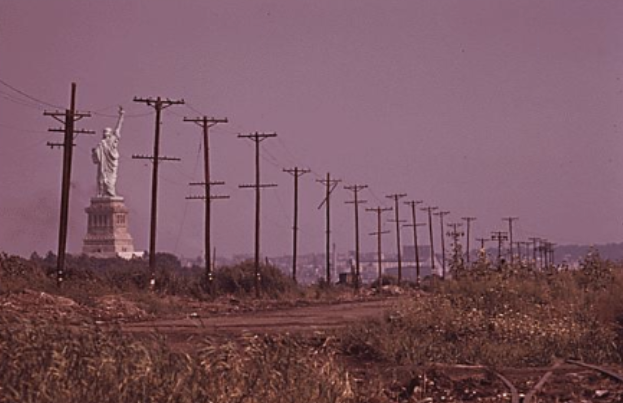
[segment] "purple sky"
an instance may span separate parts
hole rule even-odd
[[[151,166],[130,156],[152,153],[154,118],[147,106],[132,102],[133,96],[184,98],[189,105],[172,107],[163,116],[162,154],[181,157],[183,162],[162,165],[158,248],[193,258],[203,252],[203,204],[183,199],[193,191],[186,182],[201,180],[200,129],[181,120],[201,114],[229,118],[231,123],[212,130],[213,179],[228,182],[220,191],[231,195],[231,200],[215,202],[213,233],[218,256],[253,252],[253,192],[237,186],[253,180],[253,143],[236,138],[237,132],[276,131],[279,137],[263,142],[263,179],[280,185],[263,193],[263,251],[268,255],[290,253],[293,179],[280,169],[297,165],[314,170],[301,179],[300,252],[324,250],[324,210],[317,210],[325,189],[314,181],[329,172],[345,184],[368,184],[368,207],[391,204],[384,195],[399,192],[452,212],[446,223],[473,214],[475,237],[507,227],[500,217],[518,216],[515,239],[542,236],[560,244],[621,242],[623,230],[623,2],[561,0],[516,2],[471,0],[397,1],[209,1],[16,1],[0,2],[0,79],[24,92],[52,104],[67,108],[71,81],[78,83],[78,108],[101,113],[80,122],[80,127],[97,130],[98,135],[78,137],[74,161],[69,252],[79,252],[86,229],[86,208],[95,191],[95,168],[89,155],[104,127],[113,125],[116,105],[122,104],[129,114],[122,131],[120,177],[117,188],[131,211],[131,230],[137,249],[147,249]],[[0,83],[0,186],[0,249],[19,254],[56,250],[60,191],[61,151],[46,148],[46,141],[59,141],[61,135],[45,131],[56,122],[42,115],[46,105],[20,101],[21,96]],[[353,248],[352,206],[343,204],[351,195],[340,187],[332,201],[334,239],[340,252]],[[375,231],[375,216],[362,212],[362,234]],[[374,240],[362,235],[363,250],[374,250]],[[394,250],[394,234],[384,240],[388,252]],[[411,232],[405,231],[402,238],[410,244]]]

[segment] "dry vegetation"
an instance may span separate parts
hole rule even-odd
[[[131,300],[135,315],[163,314],[173,295],[186,301],[216,300],[205,293],[200,273],[181,275],[175,270],[159,273],[159,290],[155,295],[142,288],[145,270],[139,263],[110,262],[110,267],[98,268],[78,267],[92,261],[76,259],[67,286],[58,291],[47,272],[45,259],[24,259],[4,255],[0,256],[0,402],[323,402],[412,401],[502,401],[503,384],[489,374],[468,381],[452,379],[431,367],[435,364],[482,365],[495,368],[548,366],[557,360],[572,358],[599,364],[620,364],[623,360],[623,274],[618,266],[592,253],[586,257],[579,272],[533,272],[529,267],[507,266],[498,271],[484,262],[453,280],[433,282],[381,318],[353,325],[332,334],[300,335],[248,335],[231,341],[204,339],[194,344],[192,353],[173,351],[160,336],[141,341],[115,330],[100,328],[95,321],[108,300],[110,306]],[[265,269],[264,282],[266,298],[289,300],[336,298],[336,293],[319,287],[305,289],[297,287],[275,269]],[[217,276],[218,285],[228,296],[252,305],[252,272],[248,264],[224,269]],[[27,295],[48,295],[65,304],[64,314],[49,314],[41,302],[42,312],[18,306]],[[84,310],[78,321],[68,313]]]

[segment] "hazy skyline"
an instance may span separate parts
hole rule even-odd
[[[263,142],[262,179],[280,186],[263,192],[262,247],[265,256],[291,253],[293,179],[281,168],[306,167],[313,171],[301,179],[299,251],[303,253],[324,251],[324,211],[316,209],[324,197],[324,187],[315,181],[328,173],[343,181],[332,198],[333,238],[339,251],[353,250],[353,211],[343,185],[366,184],[370,188],[361,194],[369,207],[393,205],[384,195],[397,192],[452,212],[444,221],[457,222],[463,216],[476,216],[472,232],[476,238],[508,227],[501,217],[517,216],[515,240],[538,235],[560,244],[621,242],[623,193],[623,2],[562,0],[509,2],[476,0],[394,1],[163,1],[0,1],[0,79],[23,92],[60,108],[68,107],[70,82],[78,83],[77,109],[94,112],[93,117],[81,120],[78,127],[97,130],[96,136],[79,136],[75,148],[68,251],[79,254],[86,231],[86,208],[95,192],[95,167],[89,155],[105,127],[114,125],[117,104],[128,110],[120,145],[121,158],[117,188],[130,210],[130,228],[137,250],[148,249],[150,164],[130,159],[132,154],[150,154],[153,146],[154,110],[132,101],[134,96],[184,98],[188,105],[169,107],[163,115],[162,154],[183,158],[161,166],[158,249],[190,257],[203,254],[203,204],[183,197],[198,193],[187,182],[203,180],[199,128],[181,119],[201,115],[229,118],[230,124],[216,126],[211,137],[213,179],[227,181],[218,191],[232,198],[213,203],[213,241],[219,256],[253,252],[253,192],[237,185],[253,182],[253,144],[236,136],[256,131],[276,132],[279,137]],[[0,83],[0,226],[0,250],[20,254],[56,250],[59,213],[61,152],[45,145],[62,137],[46,130],[58,124],[42,114],[53,107],[33,101]],[[362,210],[362,251],[374,251],[375,216]],[[386,252],[395,251],[393,232],[383,239]],[[411,230],[404,230],[402,244],[411,244]],[[439,223],[435,220],[435,238],[439,236]],[[401,217],[409,218],[406,205]]]

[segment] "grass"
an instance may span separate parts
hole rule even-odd
[[[151,340],[137,340],[115,329],[101,328],[87,321],[70,325],[30,312],[0,311],[0,402],[237,402],[341,402],[388,401],[388,380],[377,377],[354,380],[353,371],[360,377],[362,368],[416,368],[434,363],[483,365],[497,367],[537,367],[549,365],[556,359],[573,358],[599,364],[623,364],[623,274],[621,267],[592,253],[587,256],[580,271],[540,272],[510,265],[496,271],[485,262],[471,270],[463,270],[459,279],[427,283],[427,289],[389,311],[381,318],[351,325],[327,337],[248,335],[221,343],[206,337],[188,354],[171,350],[164,339],[155,333]],[[102,272],[74,267],[71,280],[59,291],[40,263],[2,254],[0,258],[0,297],[30,289],[67,296],[82,306],[98,303],[97,295],[111,294],[127,296],[156,315],[172,310],[171,297],[206,298],[199,274],[178,275],[175,271],[160,274],[161,285],[157,293],[151,293],[142,287],[140,265],[121,273],[119,267],[108,267]],[[276,270],[264,269],[265,297],[280,298],[334,299],[336,290],[321,285],[301,289]],[[253,268],[248,263],[216,273],[219,287],[235,298],[251,298],[253,294]]]
[[[398,307],[383,318],[349,327],[340,336],[344,353],[365,359],[395,365],[419,365],[431,363],[472,364],[495,366],[542,366],[550,364],[555,358],[574,358],[596,363],[622,363],[623,356],[623,274],[610,263],[590,257],[584,263],[584,269],[578,272],[510,274],[493,270],[473,276],[466,274],[458,281],[441,282],[431,295],[421,296]]]

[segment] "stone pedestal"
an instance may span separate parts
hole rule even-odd
[[[85,209],[88,215],[88,222],[87,233],[83,241],[83,253],[89,256],[103,258],[112,258],[118,256],[128,258],[138,254],[134,251],[133,240],[128,230],[128,210],[125,205],[123,197],[97,197],[91,199],[91,205]]]

